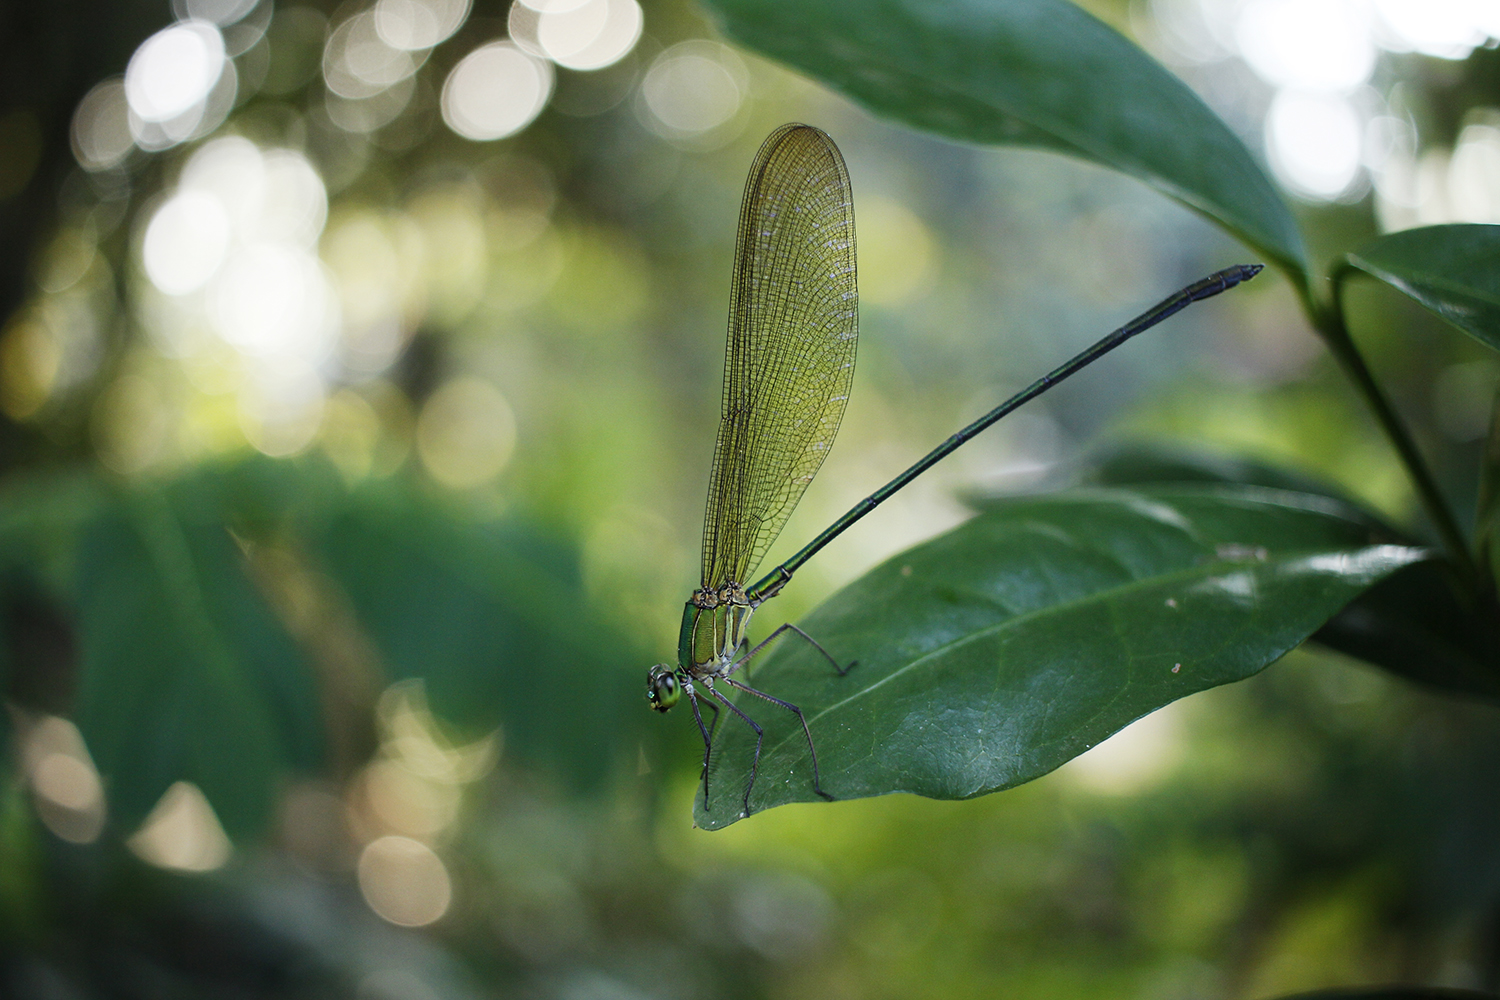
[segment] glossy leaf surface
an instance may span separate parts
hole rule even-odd
[[[1394,570],[1425,558],[1423,549],[1383,543],[1378,527],[1347,506],[1322,497],[1251,487],[1208,486],[1085,491],[1005,501],[960,527],[889,560],[834,596],[801,625],[839,659],[858,663],[842,678],[803,643],[787,640],[751,670],[748,684],[803,707],[816,740],[824,789],[838,799],[905,792],[956,800],[1010,787],[1047,773],[1141,716],[1188,694],[1250,676],[1295,647],[1359,593]],[[767,730],[752,810],[814,798],[806,743],[791,714],[743,694],[738,700]],[[755,742],[747,727],[727,718],[710,774],[709,797],[699,796],[694,818],[701,827],[718,828],[738,820]],[[761,608],[762,628],[774,624],[774,604]]]
[[[1114,30],[1066,0],[957,0],[941,3],[900,0],[708,0],[730,36],[837,89],[877,113],[952,138],[979,143],[1035,146],[1078,156],[1143,179],[1219,223],[1303,281],[1305,250],[1291,212],[1243,144],[1185,84]]]
[[[1404,567],[1361,594],[1312,635],[1313,641],[1385,669],[1407,679],[1451,693],[1500,700],[1500,610],[1491,599],[1476,606],[1462,598],[1454,580],[1442,561],[1431,560]],[[1137,486],[1147,483],[1235,483],[1296,490],[1350,502],[1338,489],[1293,470],[1254,461],[1240,460],[1179,448],[1133,445],[1102,454],[1084,478],[1092,484]],[[1417,545],[1389,525],[1383,530],[1392,540]],[[1481,500],[1481,526],[1488,506]]]
[[[1411,229],[1391,234],[1348,256],[1349,263],[1401,291],[1435,313],[1492,348],[1500,349],[1500,225],[1455,224]]]

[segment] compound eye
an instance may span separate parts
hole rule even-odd
[[[679,701],[681,694],[681,687],[677,678],[671,670],[664,665],[658,665],[649,670],[647,696],[653,708],[661,712],[666,712]]]

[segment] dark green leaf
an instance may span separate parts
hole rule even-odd
[[[940,3],[900,3],[885,0],[707,0],[731,36],[828,84],[878,113],[957,139],[982,143],[1031,145],[1079,156],[1141,178],[1221,224],[1305,283],[1305,251],[1293,216],[1246,148],[1187,86],[1112,29],[1066,0],[952,0]]]
[[[1490,425],[1481,459],[1479,488],[1476,506],[1475,542],[1482,567],[1489,572],[1492,590],[1500,591],[1500,547],[1497,543],[1500,532],[1500,392],[1497,392],[1491,407]]]
[[[0,617],[0,695],[8,700],[12,698],[10,690],[13,656],[13,631],[8,613],[4,617]],[[4,718],[0,718],[0,747],[10,748],[10,721],[8,712],[2,712]],[[0,611],[9,611],[5,608],[0,608]]]
[[[1444,562],[1430,561],[1403,568],[1367,590],[1315,633],[1312,639],[1328,647],[1382,667],[1407,679],[1448,692],[1500,700],[1500,611],[1491,600],[1476,609],[1466,607]]]
[[[397,488],[357,496],[314,542],[322,563],[352,600],[359,622],[375,643],[389,680],[421,678],[433,710],[446,719],[479,732],[502,726],[508,754],[561,771],[584,785],[604,776],[615,753],[635,730],[644,731],[650,720],[641,691],[642,664],[595,612],[582,587],[573,553],[517,518],[475,524],[446,515]]]
[[[111,499],[99,476],[87,471],[67,470],[58,473],[32,474],[11,480],[0,495],[0,565],[9,573],[20,571],[43,586],[55,597],[62,598],[68,584],[80,531]]]
[[[1241,457],[1234,457],[1192,448],[1143,443],[1132,443],[1113,447],[1093,455],[1080,479],[1083,485],[1116,486],[1174,483],[1231,483],[1326,496],[1351,503],[1340,489],[1297,470]]]
[[[67,577],[81,527],[96,513],[106,494],[96,476],[74,470],[12,478],[0,494],[0,695],[26,710],[59,713],[70,710],[74,666],[70,627],[64,607],[69,601]],[[10,713],[0,712],[0,747],[6,744],[10,730]]]
[[[1188,694],[1250,676],[1296,646],[1359,593],[1394,570],[1425,558],[1423,549],[1378,543],[1379,527],[1328,498],[1251,487],[1209,486],[1093,491],[1014,499],[878,567],[831,598],[802,625],[836,657],[858,665],[841,678],[802,643],[786,640],[754,670],[750,684],[804,708],[818,749],[824,788],[839,799],[906,791],[937,798],[966,798],[1012,786],[1045,774],[1141,716]],[[751,808],[814,799],[806,744],[789,713],[741,696],[768,733]],[[701,792],[694,817],[701,827],[720,828],[739,819],[754,743],[747,728],[728,718],[716,753],[707,803]]]
[[[199,786],[231,836],[254,833],[266,821],[278,781],[288,772],[316,768],[321,756],[321,716],[313,671],[246,575],[243,557],[225,527],[226,511],[203,490],[190,482],[167,494],[143,491],[129,495],[90,528],[80,546],[77,591],[81,662],[76,722],[106,782],[111,814],[127,831],[140,821],[172,783],[183,779]]]
[[[1325,646],[1384,668],[1404,678],[1451,693],[1492,698],[1500,697],[1500,614],[1491,600],[1473,608],[1465,603],[1441,561],[1426,561],[1398,571],[1357,597],[1311,637]],[[1158,446],[1131,446],[1105,454],[1083,479],[1102,485],[1138,485],[1146,483],[1239,483],[1286,489],[1332,497],[1353,505],[1339,490],[1297,472],[1257,462]],[[1390,540],[1417,544],[1387,525],[1383,527]]]
[[[1413,229],[1391,234],[1347,257],[1350,264],[1382,280],[1492,348],[1500,349],[1500,225],[1456,224]]]

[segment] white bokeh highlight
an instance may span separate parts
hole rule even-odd
[[[1393,51],[1411,51],[1446,59],[1464,59],[1476,47],[1483,44],[1488,34],[1498,28],[1495,0],[1372,0],[1384,26],[1381,42],[1384,47]]]
[[[548,8],[539,12],[535,29],[536,43],[542,53],[564,68],[586,71],[604,68],[624,57],[638,41],[643,27],[643,13],[636,0],[587,0],[563,9]]]
[[[84,169],[91,171],[105,170],[120,164],[135,146],[130,124],[130,113],[122,78],[112,78],[97,84],[82,99],[74,113],[71,135],[75,158]]]
[[[1371,34],[1371,11],[1361,0],[1260,0],[1245,6],[1236,24],[1236,39],[1241,55],[1257,74],[1274,86],[1317,91],[1351,92],[1370,80],[1378,53]]]
[[[1174,61],[1206,67],[1235,54],[1274,91],[1265,126],[1268,159],[1280,183],[1305,200],[1324,201],[1355,197],[1365,190],[1364,171],[1374,183],[1382,226],[1402,225],[1465,214],[1452,199],[1479,204],[1486,199],[1476,165],[1480,152],[1469,153],[1451,178],[1448,163],[1391,145],[1404,112],[1385,106],[1386,97],[1371,89],[1381,52],[1416,53],[1451,60],[1465,59],[1476,47],[1500,40],[1500,0],[1150,0],[1161,46]]]
[[[541,112],[552,92],[553,74],[550,64],[527,53],[508,41],[489,43],[472,52],[457,64],[446,79],[441,96],[441,108],[444,120],[453,131],[476,142],[500,139],[520,131]]]
[[[146,326],[167,356],[230,369],[220,392],[233,391],[245,440],[267,455],[290,455],[312,443],[323,411],[330,366],[342,329],[341,301],[336,282],[319,255],[319,243],[328,215],[327,192],[320,175],[300,150],[262,149],[244,137],[227,136],[205,143],[184,163],[176,186],[152,216],[140,239],[141,268],[155,292],[142,298]]]
[[[168,295],[184,295],[203,287],[222,265],[229,246],[231,231],[229,215],[218,197],[207,191],[187,190],[179,193],[162,204],[153,215],[146,229],[142,249],[143,264],[148,277],[155,286]]]
[[[728,122],[738,113],[748,82],[748,74],[742,61],[725,46],[707,41],[695,40],[677,44],[663,51],[652,63],[641,84],[641,95],[654,123],[669,137],[690,137],[700,135]]]
[[[206,99],[223,72],[227,60],[222,37],[213,25],[202,21],[189,21],[174,25],[151,36],[132,55],[125,73],[125,92],[131,110],[145,122],[165,122],[181,115]]]
[[[363,12],[340,24],[330,35],[324,47],[323,70],[324,80],[329,90],[338,96],[351,99],[362,99],[374,97],[412,76],[421,63],[410,51],[391,46],[381,37],[375,12]]]
[[[450,37],[461,27],[470,12],[471,0],[378,0],[373,10],[374,26],[381,40],[392,48],[407,51],[429,49]]]
[[[1274,98],[1266,119],[1266,141],[1272,166],[1280,179],[1297,193],[1319,199],[1332,200],[1347,190],[1357,177],[1361,162],[1361,124],[1350,102],[1338,96],[1324,93],[1282,90]]]
[[[262,241],[243,247],[231,258],[213,285],[209,314],[224,340],[247,355],[313,362],[321,361],[330,353],[338,328],[339,312],[331,285],[317,256],[306,249],[278,242]]]

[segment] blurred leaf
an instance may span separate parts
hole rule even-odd
[[[7,700],[11,700],[10,686],[13,669],[13,646],[14,642],[8,609],[0,609],[6,612],[0,619],[0,696]],[[11,724],[9,711],[0,711],[0,748],[10,749]]]
[[[106,494],[98,477],[74,469],[58,473],[35,473],[10,479],[0,493],[0,694],[28,710],[63,711],[71,696],[72,666],[68,641],[69,625],[59,608],[68,602],[67,581],[81,528],[105,502]],[[0,712],[0,746],[4,746],[11,729],[9,712]]]
[[[1279,1000],[1495,1000],[1496,994],[1463,989],[1432,987],[1366,987],[1317,991],[1284,996]]]
[[[1467,696],[1500,697],[1500,610],[1491,602],[1476,609],[1465,604],[1442,562],[1426,561],[1401,569],[1364,592],[1314,634],[1312,640],[1422,684]],[[1292,470],[1195,451],[1147,446],[1126,446],[1104,455],[1084,477],[1085,482],[1107,485],[1137,485],[1145,483],[1236,483],[1281,488],[1332,497],[1354,506],[1338,490]],[[1418,544],[1390,526],[1381,525],[1387,540]],[[1362,513],[1373,524],[1375,515]]]
[[[272,459],[257,455],[251,458],[208,467],[195,477],[193,489],[217,505],[232,530],[248,536],[260,537],[289,529],[305,531],[333,516],[344,505],[347,490],[332,466],[323,461]]]
[[[1348,256],[1349,264],[1391,285],[1446,320],[1492,348],[1500,349],[1500,225],[1455,224],[1412,229],[1390,234]]]
[[[91,472],[70,469],[59,473],[32,473],[11,479],[0,494],[0,564],[8,573],[20,569],[29,577],[40,580],[59,598],[70,578],[80,529],[110,501],[110,494],[99,477]]]
[[[30,804],[26,783],[8,774],[0,784],[0,875],[0,932],[13,952],[18,942],[34,945],[41,943],[41,930],[52,902],[49,897],[38,827]]]
[[[1500,549],[1495,545],[1500,519],[1500,392],[1497,392],[1491,406],[1491,418],[1481,462],[1475,524],[1476,548],[1482,565],[1489,570],[1492,591],[1500,591]]]
[[[1500,611],[1492,600],[1473,611],[1460,603],[1459,593],[1444,562],[1432,561],[1406,567],[1376,584],[1329,621],[1311,638],[1327,647],[1372,663],[1413,681],[1449,692],[1500,700]]]
[[[626,733],[645,728],[640,664],[591,605],[580,580],[573,551],[546,540],[536,528],[517,518],[466,524],[410,491],[393,487],[361,492],[315,542],[322,561],[352,601],[361,624],[377,646],[388,679],[422,678],[431,708],[443,718],[479,731],[503,726],[506,749],[531,762],[552,766],[585,785],[603,777]]]
[[[183,779],[200,786],[230,836],[254,834],[267,820],[277,782],[289,771],[315,769],[322,753],[320,706],[312,669],[247,576],[242,555],[226,529],[229,514],[214,495],[215,472],[207,471],[198,480],[179,483],[165,491],[143,489],[127,493],[89,528],[79,547],[77,589],[81,660],[76,720],[107,785],[111,814],[127,831],[137,825],[172,783]]]
[[[1139,177],[1224,226],[1306,284],[1305,249],[1292,213],[1243,144],[1191,89],[1117,32],[1066,0],[955,0],[951,2],[894,4],[873,0],[707,0],[733,38],[795,67],[880,113],[946,136],[979,143],[1030,145],[1078,156]]]
[[[1079,479],[1084,485],[1117,486],[1169,483],[1234,483],[1325,496],[1352,503],[1341,490],[1324,481],[1295,470],[1241,457],[1232,457],[1199,449],[1147,443],[1128,443],[1101,451],[1088,459],[1088,467]]]
[[[1136,490],[1091,490],[1006,501],[953,531],[895,557],[838,593],[807,619],[803,626],[838,659],[858,661],[846,677],[838,677],[800,642],[784,642],[754,670],[753,685],[804,708],[818,748],[824,789],[839,799],[902,791],[946,799],[968,798],[1016,785],[1051,771],[1132,721],[1185,695],[1250,676],[1292,649],[1371,583],[1425,556],[1423,549],[1370,543],[1379,530],[1342,504],[1315,496],[1241,486],[1177,486]],[[754,713],[768,732],[752,809],[814,799],[805,740],[790,714],[768,706]],[[747,727],[726,720],[706,802],[700,792],[694,819],[705,828],[720,828],[738,819],[755,743]]]

